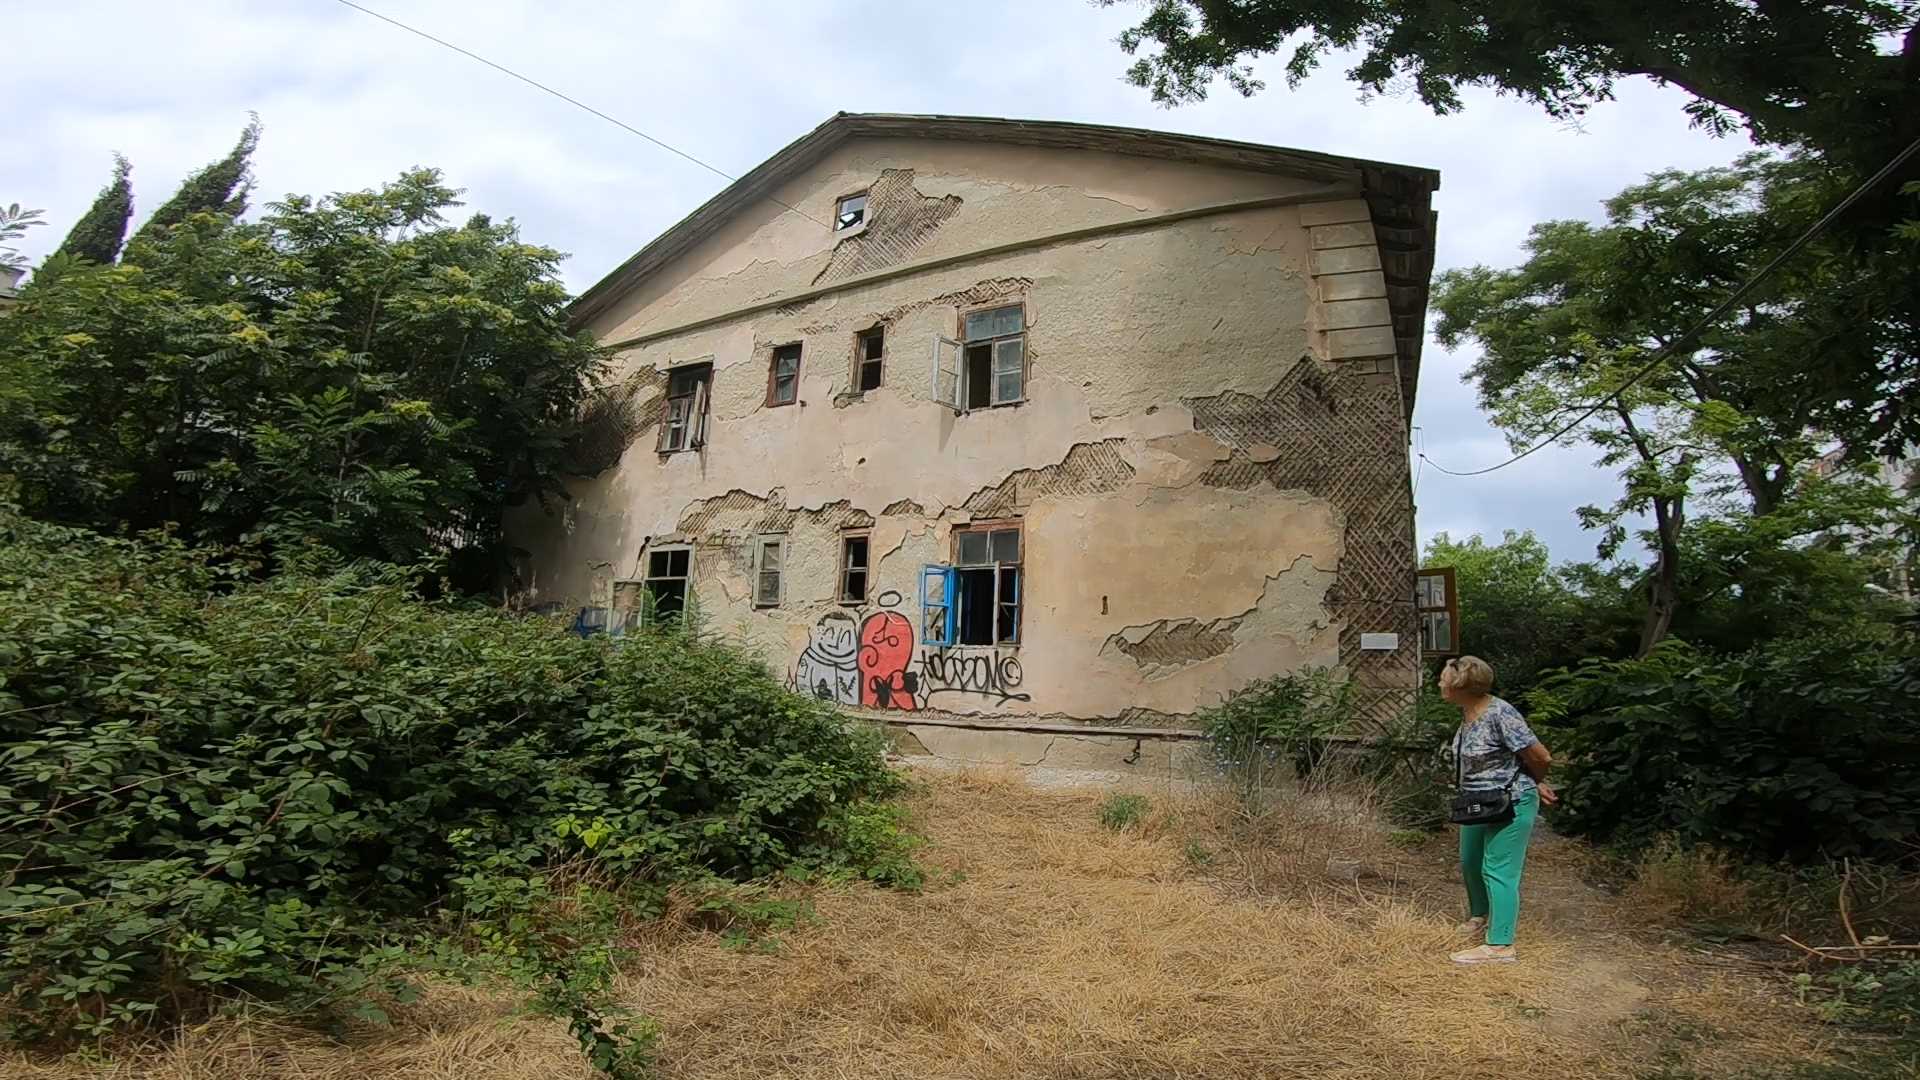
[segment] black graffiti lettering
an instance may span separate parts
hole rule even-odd
[[[974,653],[928,650],[922,653],[920,679],[926,700],[943,693],[972,695],[986,698],[996,703],[1031,701],[1031,695],[1018,690],[1023,680],[1023,670],[1017,657],[1012,654]]]

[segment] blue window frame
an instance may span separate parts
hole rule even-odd
[[[924,565],[920,577],[921,642],[924,646],[945,648],[954,644],[956,625],[956,614],[953,602],[956,572],[952,566]]]

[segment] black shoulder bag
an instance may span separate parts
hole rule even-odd
[[[1456,732],[1453,748],[1456,766],[1456,793],[1450,802],[1449,813],[1450,821],[1457,825],[1491,825],[1504,824],[1515,816],[1511,786],[1489,791],[1468,791],[1464,789],[1463,730]]]

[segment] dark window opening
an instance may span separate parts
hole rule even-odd
[[[657,449],[663,453],[697,449],[703,446],[706,440],[708,401],[712,370],[710,362],[671,369],[669,373],[668,392],[659,433]]]
[[[797,400],[802,348],[799,343],[777,346],[773,351],[770,364],[767,406],[791,405]]]
[[[857,382],[858,390],[863,393],[879,388],[882,381],[884,345],[884,328],[877,327],[859,335],[857,350],[858,376]]]
[[[957,643],[963,645],[1009,645],[1018,643],[1021,629],[1021,534],[1019,528],[991,527],[957,532],[955,587],[957,602]]]
[[[984,568],[959,568],[957,578],[959,599],[958,640],[960,645],[991,645],[995,643],[994,599],[995,574],[992,567]]]
[[[965,392],[963,408],[974,409],[1017,402],[1024,398],[1025,357],[1024,308],[1013,306],[968,313],[963,322],[965,345],[963,380]]]
[[[868,199],[867,193],[862,193],[841,198],[836,202],[835,223],[835,231],[840,231],[855,227],[863,222]]]
[[[869,539],[864,534],[844,537],[840,599],[842,603],[862,603],[867,599],[869,568]]]
[[[688,548],[653,550],[649,555],[645,588],[648,609],[654,617],[664,620],[676,618],[684,611],[688,592],[691,552]]]

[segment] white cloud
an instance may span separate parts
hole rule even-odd
[[[1685,126],[1681,94],[1630,82],[1574,131],[1517,100],[1472,91],[1461,114],[1437,118],[1415,100],[1359,102],[1338,58],[1294,92],[1270,69],[1268,92],[1246,100],[1223,87],[1203,104],[1164,111],[1120,78],[1126,60],[1112,41],[1141,9],[979,0],[957,24],[950,4],[853,0],[817,5],[720,0],[538,4],[528,0],[367,0],[367,5],[526,73],[738,176],[836,111],[934,112],[1075,120],[1167,129],[1432,166],[1441,169],[1439,267],[1514,262],[1530,225],[1554,217],[1597,217],[1601,200],[1656,168],[1721,164],[1748,147],[1742,140],[1714,140]],[[25,249],[36,257],[53,247],[107,178],[114,149],[132,158],[138,209],[153,209],[190,170],[223,155],[253,109],[267,128],[256,162],[260,198],[368,187],[418,163],[441,167],[472,209],[519,220],[528,238],[573,253],[564,273],[578,291],[723,186],[721,178],[530,87],[339,4],[203,0],[186,6],[76,0],[35,10],[33,42],[11,56],[8,152],[0,163],[0,198],[46,207],[52,226],[34,232]],[[1535,528],[1563,559],[1592,555],[1570,512],[1579,503],[1610,500],[1617,484],[1585,451],[1552,449],[1486,478],[1458,479],[1424,469],[1420,482],[1421,534]],[[1449,468],[1475,468],[1507,456],[1459,378],[1471,359],[1428,345],[1417,416],[1427,454]]]

